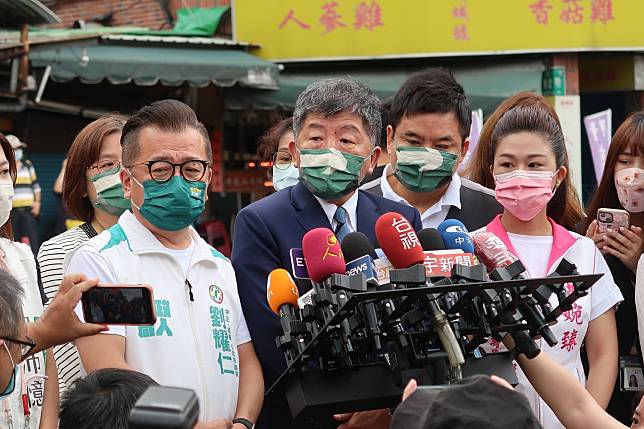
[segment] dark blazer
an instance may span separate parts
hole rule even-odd
[[[474,231],[486,226],[499,214],[503,213],[503,208],[496,199],[494,191],[467,179],[461,178],[460,196],[461,200],[461,210],[453,205],[446,216],[447,219],[456,219],[462,222],[469,231]],[[381,177],[361,186],[362,190],[381,196],[383,195],[381,184]]]
[[[275,268],[285,268],[292,273],[289,250],[293,248],[300,248],[304,234],[312,229],[320,227],[332,228],[319,202],[303,184],[299,183],[294,186],[273,194],[246,207],[239,212],[235,222],[232,261],[236,274],[239,293],[245,318],[253,340],[253,344],[262,365],[267,390],[286,368],[284,357],[276,348],[275,339],[281,332],[279,319],[269,308],[266,297],[266,285],[268,274]],[[419,214],[416,209],[358,190],[359,194],[357,206],[357,230],[365,234],[371,241],[375,242],[375,222],[382,214],[393,211],[405,216],[418,231],[422,228]],[[285,400],[272,400],[264,405],[258,428],[287,428],[290,417]]]

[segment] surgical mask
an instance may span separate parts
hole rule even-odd
[[[8,221],[9,217],[12,207],[12,201],[15,195],[13,185],[11,181],[4,181],[0,182],[0,226],[4,225]]]
[[[614,180],[619,200],[624,209],[632,213],[639,213],[644,211],[644,170],[639,168],[634,167],[615,172],[614,176]]]
[[[125,211],[130,208],[130,200],[125,198],[121,182],[119,177],[120,167],[118,167],[96,175],[90,179],[93,183],[97,196],[97,201],[92,203],[95,207],[115,216],[119,216]]]
[[[299,180],[315,195],[324,200],[331,200],[340,198],[354,191],[360,184],[360,173],[366,157],[341,152],[335,149],[300,149]]]
[[[22,148],[18,148],[14,150],[15,159],[18,161],[21,161],[23,157],[23,150]]]
[[[273,164],[272,174],[273,172],[273,178],[272,182],[275,190],[278,191],[294,185],[298,183],[299,179],[299,171],[296,167],[291,164],[287,168],[281,169],[277,168]]]
[[[139,211],[142,216],[153,225],[162,230],[169,231],[178,231],[191,225],[199,216],[203,212],[205,204],[205,192],[206,184],[202,182],[189,182],[180,176],[174,176],[166,182],[157,182],[153,180],[146,180],[143,185],[134,178],[132,174],[128,171],[133,180],[144,190],[144,201],[140,208],[133,201],[132,203]]]
[[[450,180],[453,174],[454,166],[459,156],[449,152],[432,148],[418,147],[409,147],[403,146],[396,148],[397,161],[396,162],[396,167],[393,174],[406,188],[414,192],[430,192],[435,190]]]
[[[19,368],[15,363],[11,354],[5,342],[3,344],[4,348],[9,356],[11,363],[13,367],[13,371],[10,379],[8,384],[4,390],[4,391],[0,392],[0,401],[12,394],[15,389],[16,384],[16,380],[18,376]]]
[[[522,221],[529,221],[535,218],[537,214],[545,208],[554,194],[552,186],[552,179],[555,173],[548,171],[530,171],[516,170],[511,172],[494,176],[496,184],[496,198],[498,202],[514,216]]]

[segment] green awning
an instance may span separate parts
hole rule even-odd
[[[159,82],[167,86],[179,86],[185,83],[194,87],[203,87],[212,84],[222,87],[230,87],[237,84],[248,87],[265,89],[277,87],[278,68],[275,64],[265,61],[242,50],[219,48],[205,45],[189,46],[168,43],[162,46],[157,44],[153,46],[143,44],[123,45],[105,44],[83,48],[79,47],[43,50],[29,54],[33,67],[51,66],[51,79],[58,82],[66,82],[76,78],[85,83],[97,83],[106,80],[113,84],[124,84],[132,82],[141,86],[152,86]]]
[[[23,24],[35,25],[48,24],[54,24],[62,22],[58,16],[46,6],[37,0],[0,0],[0,28],[18,28]]]
[[[219,25],[224,14],[230,10],[229,6],[205,8],[181,8],[177,10],[177,19],[173,29],[156,31],[152,30],[140,31],[136,31],[129,34],[144,35],[175,36],[189,36],[210,37],[214,35]]]
[[[287,111],[291,111],[298,96],[311,82],[325,78],[349,76],[366,84],[381,98],[392,96],[411,73],[423,69],[419,68],[353,68],[336,67],[333,72],[308,71],[294,72],[284,71],[279,74],[279,90],[271,91],[258,91],[242,88],[232,88],[224,90],[227,109],[235,110],[280,108]],[[544,64],[538,60],[528,60],[503,63],[451,67],[457,81],[463,86],[473,108],[481,108],[486,114],[494,110],[501,101],[517,92],[525,90],[541,93],[541,81]]]

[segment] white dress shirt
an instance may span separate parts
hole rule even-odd
[[[446,191],[438,202],[420,214],[423,228],[436,228],[441,222],[445,220],[451,207],[454,206],[460,209],[461,205],[460,195],[461,179],[459,175],[455,173]],[[411,206],[411,204],[393,190],[387,179],[388,175],[392,165],[388,164],[383,171],[383,175],[380,182],[383,197],[387,199],[405,204]]]
[[[352,232],[357,231],[357,213],[358,191],[356,190],[353,194],[342,206],[346,211],[348,216],[347,222]],[[338,206],[314,195],[315,199],[318,201],[326,215],[332,227],[332,230],[335,231],[337,227],[337,222],[333,219]]]

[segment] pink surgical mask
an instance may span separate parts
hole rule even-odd
[[[537,214],[545,208],[552,197],[554,193],[552,186],[552,179],[555,173],[548,171],[530,171],[517,170],[494,176],[496,184],[496,198],[498,202],[514,216],[523,221],[529,221],[535,218]]]
[[[624,209],[632,213],[638,213],[644,211],[644,170],[634,167],[615,172],[614,176],[614,180],[619,200]]]

